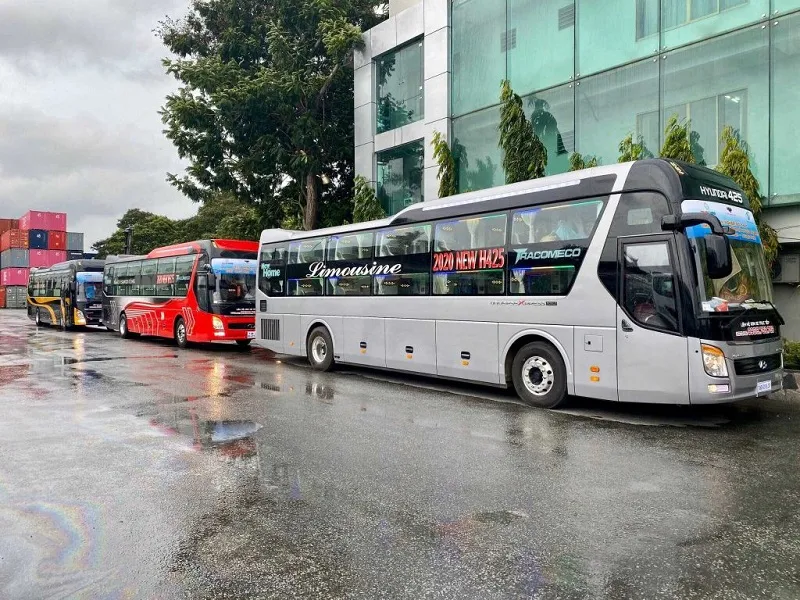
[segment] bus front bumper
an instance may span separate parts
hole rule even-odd
[[[727,378],[718,378],[706,377],[703,383],[694,383],[691,394],[691,404],[711,404],[730,403],[755,398],[761,398],[783,389],[783,368],[769,373],[745,376],[737,375]]]

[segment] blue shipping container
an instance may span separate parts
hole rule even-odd
[[[37,249],[48,250],[48,232],[44,230],[33,229],[29,231],[29,249]]]

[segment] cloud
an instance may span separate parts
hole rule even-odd
[[[16,217],[31,208],[67,211],[70,229],[87,233],[87,245],[110,234],[124,211],[136,207],[177,218],[191,215],[197,208],[164,180],[167,172],[181,172],[184,166],[170,142],[164,136],[158,111],[177,84],[164,73],[160,61],[168,53],[153,31],[167,14],[178,18],[187,11],[189,0],[0,0],[0,201],[0,217]]]

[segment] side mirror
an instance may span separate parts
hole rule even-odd
[[[206,274],[207,284],[210,289],[215,289],[216,287],[216,276],[213,272],[210,271]]]
[[[721,279],[730,276],[733,270],[731,248],[728,238],[724,235],[712,234],[704,238],[706,243],[706,258],[708,275],[713,279]]]
[[[73,293],[75,293],[77,289],[77,285],[75,281],[71,281],[73,282],[70,282],[70,291]]]
[[[197,278],[197,284],[198,288],[208,288],[208,274],[200,273],[198,273]]]

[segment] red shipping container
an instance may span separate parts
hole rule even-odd
[[[51,262],[50,251],[46,250],[31,250],[29,253],[29,265],[33,268],[45,268],[51,266]]]
[[[9,268],[0,271],[0,285],[7,286],[28,286],[29,269],[25,268]]]
[[[0,219],[0,235],[12,229],[18,229],[18,222],[13,219]]]
[[[35,229],[48,230],[48,213],[41,211],[29,211],[19,219],[19,229],[27,231],[31,229]]]
[[[47,250],[48,258],[48,262],[50,263],[46,266],[51,266],[58,263],[67,261],[67,252],[63,250]]]
[[[4,251],[13,248],[20,248],[27,249],[29,246],[29,237],[28,232],[17,229],[12,229],[0,235],[0,251]]]
[[[66,250],[66,233],[62,231],[50,231],[48,237],[48,248],[51,250]]]
[[[44,228],[51,231],[63,232],[67,232],[67,217],[66,213],[60,213],[48,212],[46,215],[46,220],[47,226]]]
[[[5,308],[6,304],[6,288],[4,287],[0,287],[0,308]]]

